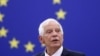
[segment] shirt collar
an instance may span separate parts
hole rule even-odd
[[[52,55],[50,56],[61,56],[63,50],[63,46],[62,46]],[[45,56],[49,56],[46,52],[45,50]]]

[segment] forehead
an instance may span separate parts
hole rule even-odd
[[[49,22],[47,23],[49,24],[44,25],[44,30],[48,29],[59,28],[60,28],[60,25],[58,23],[51,21]]]

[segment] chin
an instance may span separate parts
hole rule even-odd
[[[62,45],[60,44],[52,44],[51,47],[60,47]]]

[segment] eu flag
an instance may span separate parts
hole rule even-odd
[[[64,47],[65,47],[69,49],[78,51],[82,52],[86,54],[86,56],[100,56],[100,21],[100,5],[99,0],[0,0],[0,56],[33,56],[38,53],[41,52],[43,52],[44,48],[41,45],[38,39],[38,28],[40,23],[44,20],[48,18],[54,18],[58,21],[60,22],[63,27],[64,33]]]

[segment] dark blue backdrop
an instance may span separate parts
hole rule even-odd
[[[64,30],[64,47],[69,48],[69,49],[83,52],[87,55],[85,56],[100,56],[100,1],[98,0],[62,0],[60,5],[58,4],[54,5],[53,2],[53,0],[9,0],[6,7],[5,6],[1,6],[0,8],[0,12],[4,14],[3,22],[0,22],[0,29],[3,25],[6,29],[8,29],[7,37],[6,38],[0,37],[0,56],[31,56],[39,52],[39,51],[43,51],[43,49],[40,44],[38,40],[38,27],[40,23],[41,22],[47,18],[51,18],[50,17],[54,18],[59,21],[62,25]],[[57,16],[54,14],[61,8],[68,13],[66,15],[64,20],[60,19],[61,20],[56,19]],[[31,43],[36,45],[33,52],[26,52],[24,45],[29,41],[33,42]],[[16,48],[12,48],[11,50],[9,42],[14,37],[20,41],[20,42],[17,49]]]

